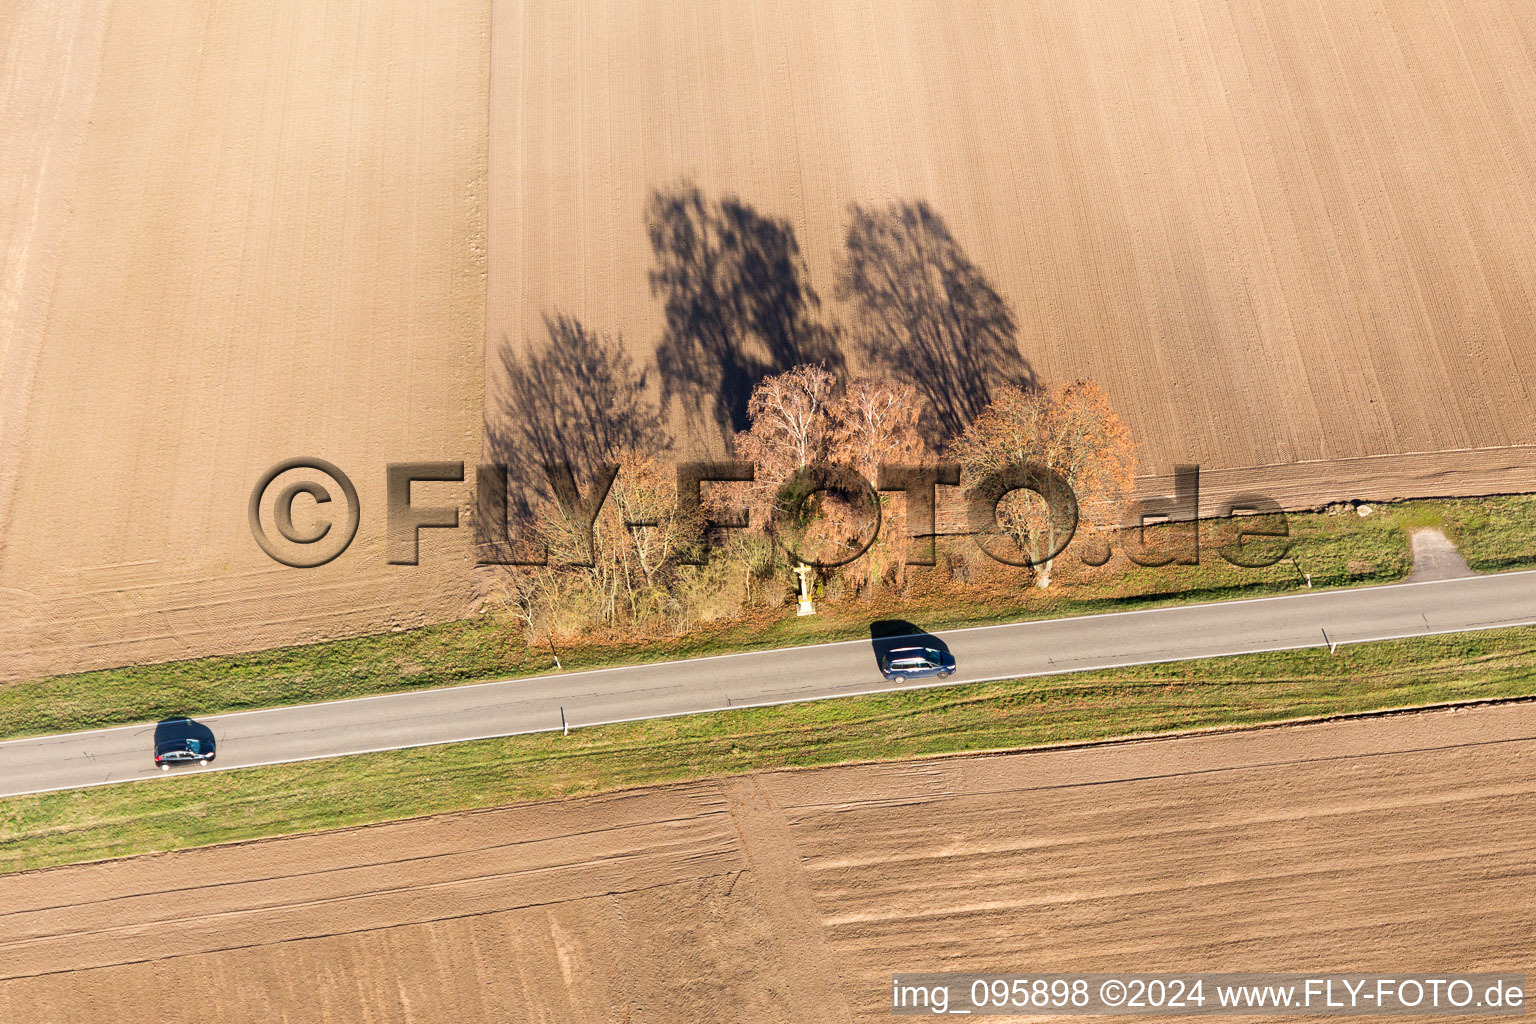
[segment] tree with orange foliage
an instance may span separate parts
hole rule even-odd
[[[852,466],[868,479],[875,480],[880,465],[917,462],[928,452],[918,430],[921,405],[913,385],[860,376],[851,382],[840,399],[829,410],[829,448],[834,458]]]
[[[930,454],[919,428],[923,405],[914,385],[861,376],[850,383],[842,397],[830,408],[830,451],[835,460],[851,466],[870,482],[877,482],[881,465],[914,465],[923,463]],[[881,495],[882,522],[878,536],[864,557],[844,568],[844,580],[856,586],[891,575],[899,589],[905,580],[908,527],[904,496]]]
[[[1030,462],[1058,472],[1071,486],[1078,502],[1080,521],[1102,531],[1116,526],[1135,480],[1136,450],[1129,429],[1114,411],[1104,391],[1090,379],[1063,386],[1023,389],[1009,384],[999,387],[991,403],[950,447],[975,482],[1010,465]],[[1001,525],[1035,560],[1037,586],[1049,586],[1052,559],[1042,557],[1054,548],[1057,541],[1054,522],[1040,497],[1023,491],[1012,494],[997,510]]]

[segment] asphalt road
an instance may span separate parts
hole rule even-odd
[[[956,656],[959,669],[952,679],[893,685],[879,675],[871,640],[857,641],[518,679],[201,718],[218,739],[218,757],[207,769],[192,764],[162,774],[151,762],[156,725],[148,724],[0,743],[0,796],[391,749],[756,705],[1217,656],[1536,624],[1536,572],[1518,572],[1127,612],[946,631],[936,634]]]

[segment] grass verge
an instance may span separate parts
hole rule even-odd
[[[1333,655],[1317,650],[1292,651],[726,712],[578,730],[569,736],[542,734],[286,765],[179,776],[162,780],[0,800],[0,872],[242,840],[769,768],[895,759],[1358,712],[1460,700],[1522,696],[1536,693],[1536,627],[1347,646]]]
[[[1458,546],[1472,569],[1486,572],[1536,568],[1536,495],[1509,495],[1488,498],[1448,500],[1430,503],[1440,514],[1448,537]]]

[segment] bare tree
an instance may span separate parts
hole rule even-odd
[[[827,457],[831,424],[829,413],[836,382],[832,374],[822,367],[814,365],[799,365],[783,373],[763,378],[753,390],[748,403],[749,429],[736,436],[735,445],[738,455],[756,465],[759,478],[772,485],[782,481],[795,471]]]
[[[880,509],[871,507],[867,482],[875,481],[881,462],[918,462],[928,451],[917,429],[922,407],[911,385],[869,378],[857,378],[837,397],[835,378],[822,367],[803,365],[760,381],[749,401],[750,429],[736,436],[736,451],[757,466],[758,478],[750,491],[755,522],[764,527],[771,519],[788,532],[782,539],[803,553],[817,552],[816,560],[837,563],[867,548],[870,554],[840,567],[842,578],[856,587],[904,563],[905,527],[900,518],[886,522],[872,542],[873,514],[886,511],[889,503],[876,497]],[[808,494],[782,487],[799,472],[815,465],[838,477],[837,487]]]
[[[499,356],[505,378],[486,417],[488,461],[508,467],[506,507],[488,501],[482,511],[505,514],[517,543],[509,545],[521,561],[544,551],[548,564],[501,566],[484,585],[489,595],[520,618],[530,636],[549,635],[593,625],[611,626],[639,611],[662,580],[665,558],[656,556],[657,536],[648,534],[639,552],[623,527],[615,527],[614,510],[654,484],[656,456],[670,447],[657,404],[647,391],[647,374],[635,366],[618,337],[594,332],[573,317],[555,313],[544,318],[546,338],[534,351],[523,356],[504,343]],[[604,481],[615,463],[621,469],[589,533],[586,522],[577,522],[551,486],[547,467],[571,467],[570,484],[589,489]],[[477,522],[479,541],[499,556],[504,522]],[[646,518],[665,525],[668,516],[655,509]],[[673,476],[666,473],[668,494],[676,490]]]
[[[489,590],[494,599],[517,615],[531,637],[583,630],[637,627],[677,611],[673,590],[680,572],[679,554],[701,525],[677,505],[675,471],[652,455],[625,451],[616,456],[619,469],[607,497],[590,525],[559,504],[542,515],[534,532],[549,556],[547,564],[509,567]]]

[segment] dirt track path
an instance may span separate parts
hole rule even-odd
[[[259,1008],[294,1020],[407,1021],[443,1018],[585,1021],[837,1020],[882,1020],[890,972],[930,969],[1532,970],[1536,909],[1536,703],[1066,749],[773,773],[0,877],[0,1018],[33,1020],[140,1019],[186,990],[203,993],[210,1016],[243,1020]]]

